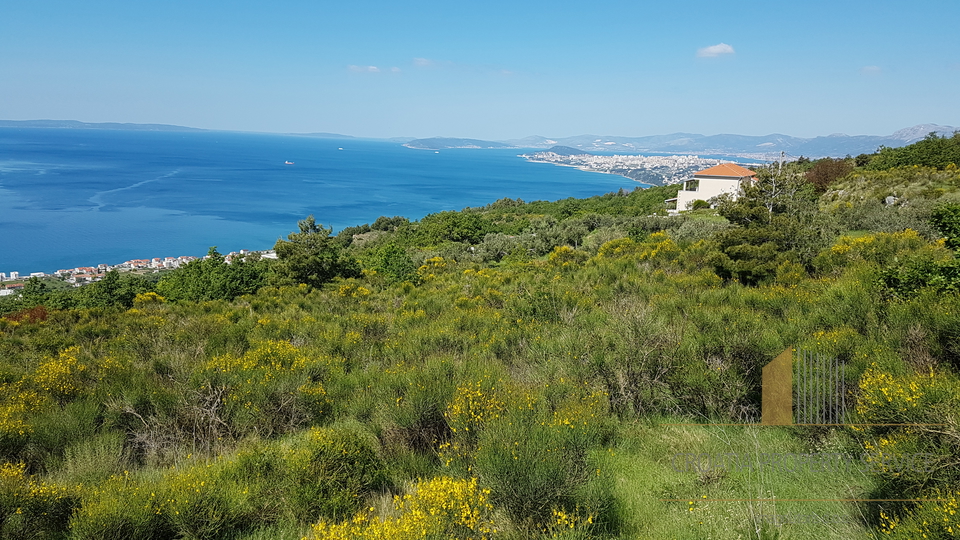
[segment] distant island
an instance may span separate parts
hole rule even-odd
[[[90,123],[71,120],[26,120],[22,121],[10,120],[0,120],[0,128],[35,128],[58,129],[89,129],[112,130],[142,131],[200,132],[209,131],[204,129],[173,125],[159,124],[113,123]]]

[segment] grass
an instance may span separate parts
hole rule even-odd
[[[787,499],[839,499],[862,498],[873,487],[870,478],[862,470],[852,470],[844,474],[832,474],[815,471],[780,472],[764,466],[756,470],[715,470],[711,472],[677,472],[673,461],[674,455],[685,453],[734,453],[755,458],[764,453],[809,453],[815,451],[804,445],[792,428],[751,425],[723,426],[663,425],[667,423],[690,421],[677,418],[664,418],[659,422],[637,423],[629,427],[617,446],[608,450],[607,462],[614,470],[617,497],[625,503],[627,520],[623,538],[693,539],[727,539],[796,538],[855,539],[875,538],[855,503],[831,501],[791,501]],[[728,499],[773,499],[780,500],[761,502]],[[846,436],[837,432],[832,439],[842,442]]]

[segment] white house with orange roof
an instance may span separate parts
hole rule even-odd
[[[712,167],[695,173],[692,179],[684,182],[683,189],[679,191],[676,200],[676,210],[681,211],[691,209],[694,201],[699,200],[707,201],[713,197],[727,193],[737,197],[740,192],[741,183],[755,180],[755,172],[733,163],[722,163]]]

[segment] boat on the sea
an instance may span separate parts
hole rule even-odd
[[[291,161],[285,161],[285,164],[288,165],[292,165],[295,163]]]

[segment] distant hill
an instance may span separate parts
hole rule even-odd
[[[436,150],[452,148],[476,148],[480,149],[499,148],[511,148],[516,147],[509,143],[462,138],[453,138],[433,137],[435,138],[417,139],[406,142],[403,146],[416,149],[421,149]]]
[[[113,123],[89,123],[71,120],[28,120],[24,121],[0,120],[0,127],[11,128],[47,128],[70,129],[93,129],[139,131],[167,131],[192,132],[209,131],[204,129],[173,125],[159,124]]]
[[[699,134],[685,133],[637,137],[583,135],[556,139],[547,139],[540,136],[504,141],[508,144],[529,148],[550,148],[557,145],[574,148],[581,151],[631,153],[654,153],[715,155],[731,155],[759,159],[773,159],[782,151],[794,156],[819,157],[838,157],[875,152],[880,146],[899,147],[918,141],[931,132],[947,135],[960,128],[931,124],[923,124],[899,130],[888,136],[851,136],[844,134],[835,134],[810,138],[802,138],[779,134],[752,136],[725,134],[707,136]]]
[[[315,138],[338,139],[352,139],[357,138],[350,135],[346,135],[334,133],[320,132],[316,133],[296,133],[292,135],[294,135]]]

